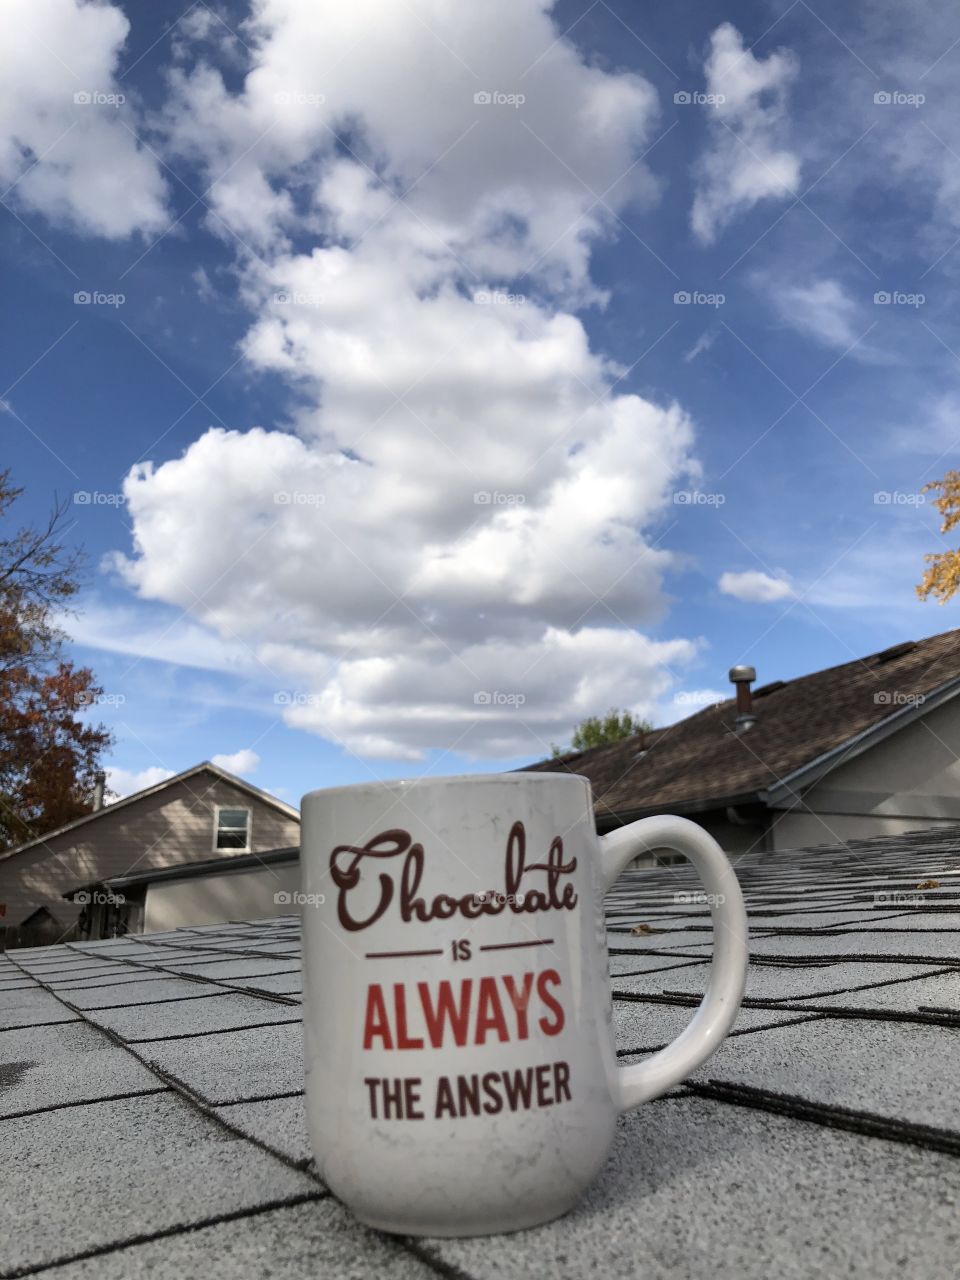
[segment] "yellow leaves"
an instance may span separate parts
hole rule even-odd
[[[920,492],[939,492],[940,496],[934,499],[933,504],[944,518],[940,532],[948,532],[960,522],[960,472],[951,469],[943,478],[924,485]]]
[[[942,606],[960,590],[960,550],[952,550],[944,552],[928,554],[924,558],[928,566],[916,591],[921,601],[933,596]],[[933,504],[943,518],[940,531],[946,534],[960,524],[960,471],[950,470],[942,479],[931,482],[923,487],[922,492],[935,492],[939,495],[934,499]]]
[[[932,596],[942,605],[951,599],[960,588],[960,551],[952,550],[946,552],[929,554],[924,557],[929,566],[924,573],[921,583],[916,588],[917,594],[922,601]]]

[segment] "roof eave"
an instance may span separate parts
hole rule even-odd
[[[267,866],[292,860],[299,859],[300,846],[287,846],[255,853],[240,854],[192,862],[183,862],[131,874],[108,877],[74,886],[60,895],[67,900],[71,900],[80,892],[104,888],[111,891],[137,887],[153,882],[191,878],[212,874],[239,872],[258,866]]]
[[[678,803],[658,804],[627,810],[600,811],[600,807],[595,802],[595,811],[598,827],[617,827],[647,817],[667,813],[684,816],[746,805],[766,805],[763,794],[754,791],[715,796],[700,800]]]
[[[902,707],[883,719],[799,767],[760,794],[761,801],[771,808],[791,808],[799,801],[798,790],[807,788],[820,780],[842,764],[857,757],[932,710],[952,700],[960,691],[960,677],[956,677],[923,697],[923,701]]]

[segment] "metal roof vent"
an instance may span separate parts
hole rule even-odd
[[[729,670],[729,679],[735,685],[736,691],[737,717],[735,723],[735,731],[739,734],[743,734],[756,724],[757,718],[753,711],[751,684],[756,678],[755,668],[747,665],[736,665]]]

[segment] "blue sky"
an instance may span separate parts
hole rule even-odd
[[[336,17],[307,2],[86,4],[76,0],[13,0],[19,33],[0,54],[8,96],[0,130],[4,287],[0,426],[26,518],[42,519],[55,495],[69,501],[69,538],[87,548],[90,572],[71,630],[75,658],[93,666],[107,694],[97,713],[117,734],[113,780],[120,791],[215,755],[292,802],[309,788],[409,773],[496,770],[543,756],[586,713],[627,705],[663,724],[726,692],[730,664],[753,662],[760,681],[785,678],[954,626],[955,610],[915,600],[924,554],[944,547],[921,486],[956,463],[960,432],[960,331],[955,303],[960,254],[959,16],[935,4],[746,4],[506,3],[357,4]]]

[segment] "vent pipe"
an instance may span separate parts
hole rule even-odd
[[[736,665],[729,670],[729,679],[736,687],[736,703],[737,715],[735,723],[735,731],[739,734],[746,732],[757,722],[757,718],[753,711],[751,684],[756,678],[756,671],[752,666],[742,665]]]
[[[92,807],[94,812],[101,810],[104,805],[104,797],[106,781],[106,776],[104,771],[97,771],[94,776],[94,787]]]

